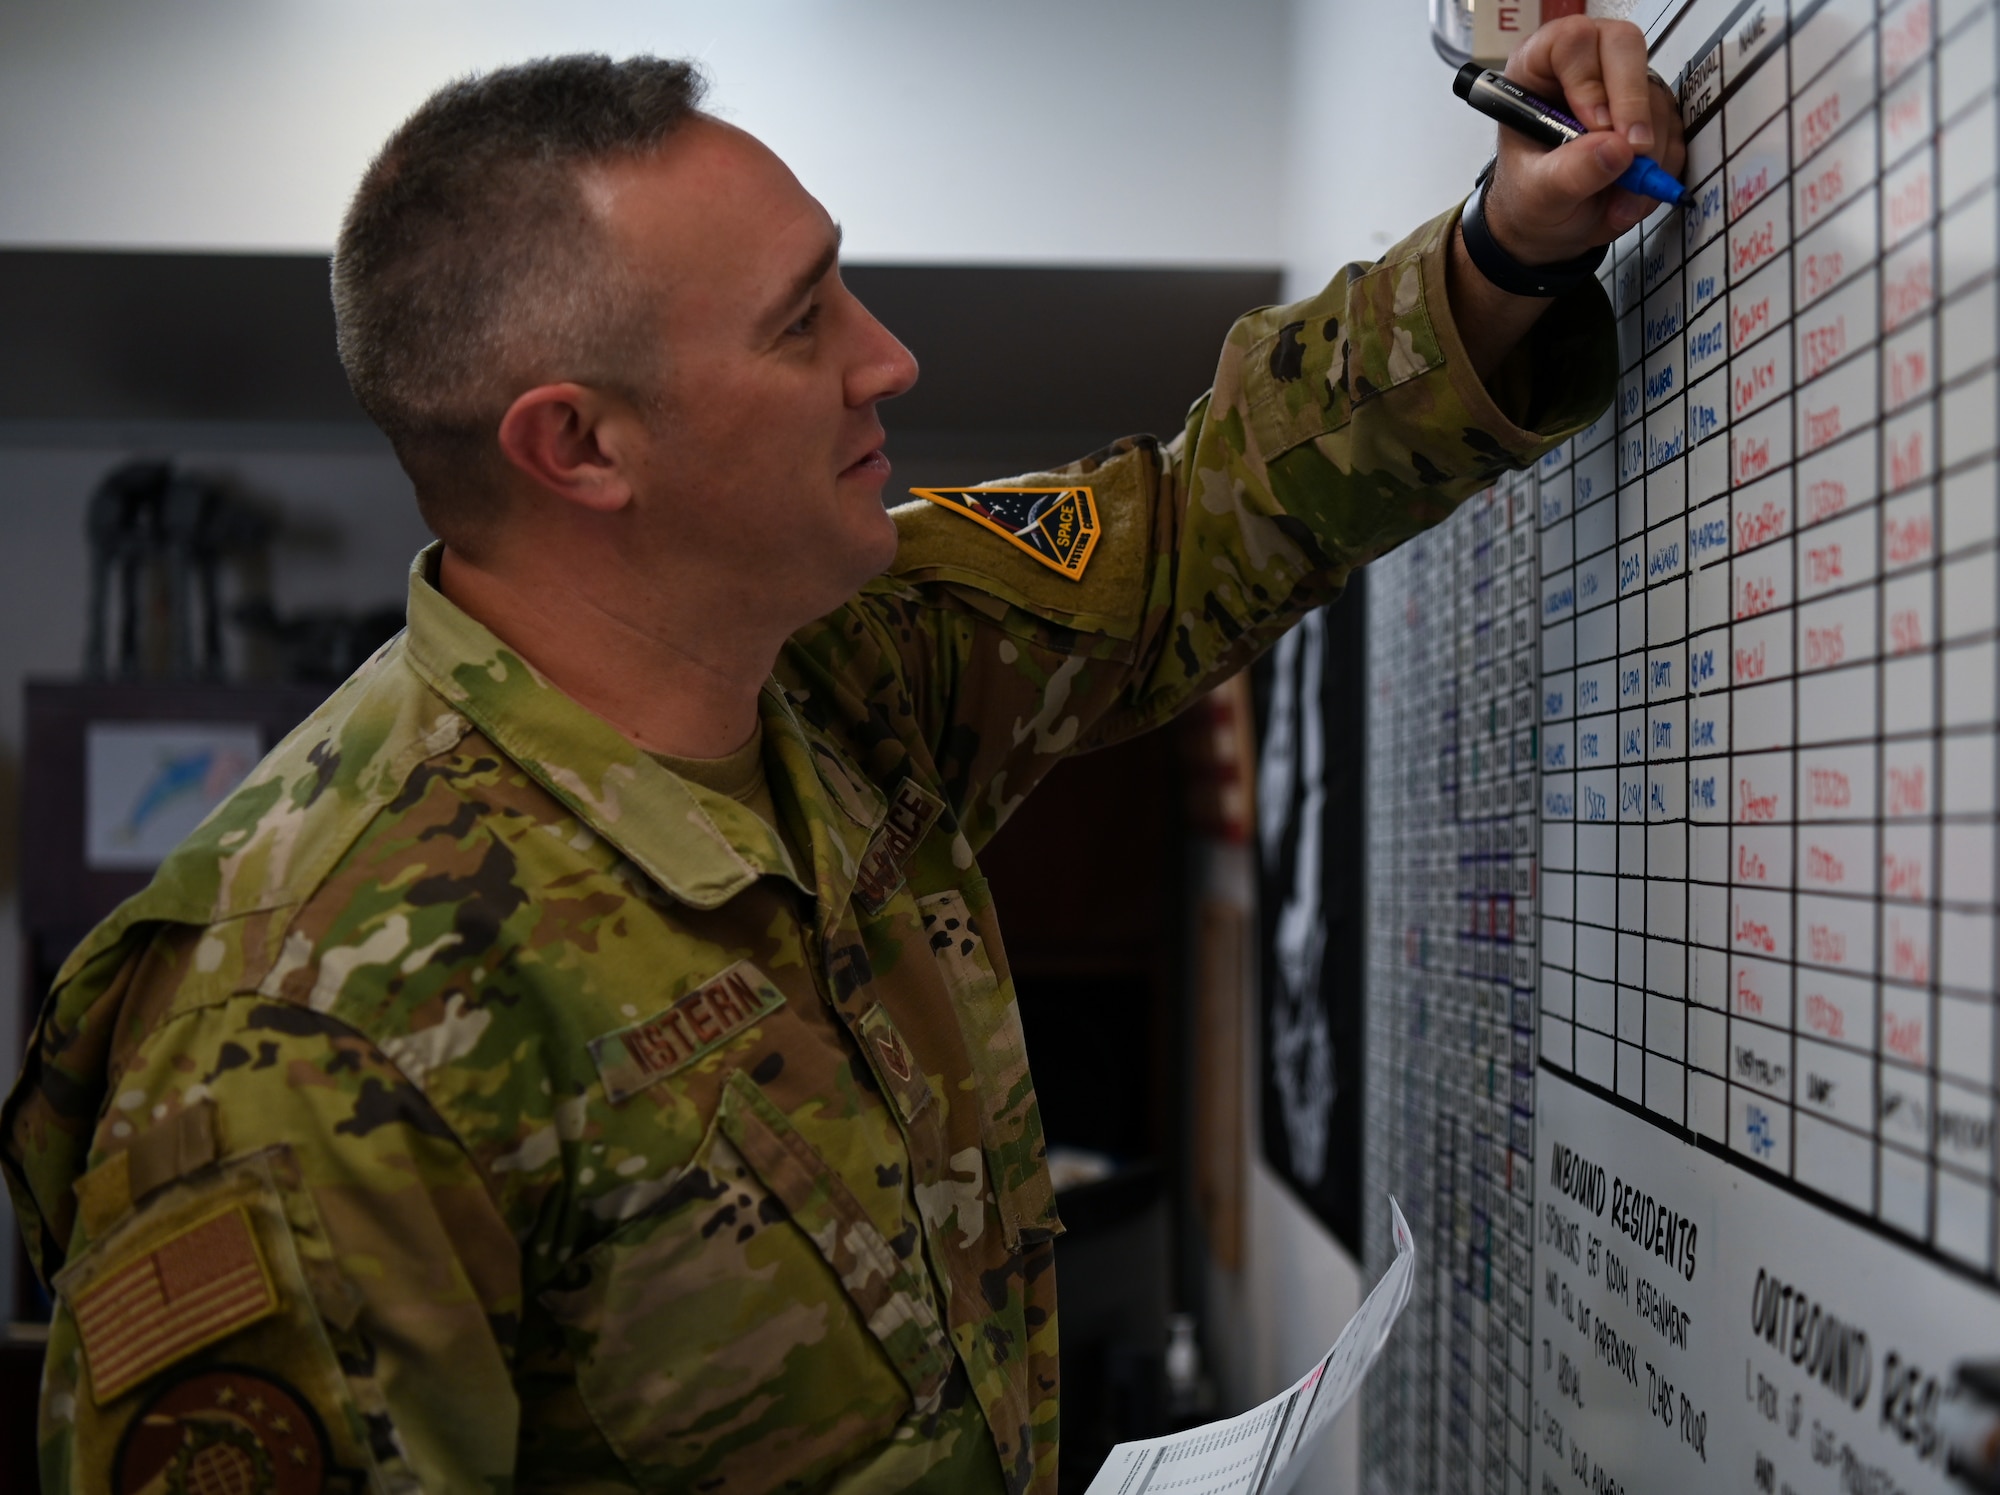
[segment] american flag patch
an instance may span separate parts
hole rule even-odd
[[[276,1311],[277,1297],[246,1210],[240,1204],[193,1224],[144,1255],[109,1272],[74,1297],[71,1304],[96,1402],[104,1404],[164,1367]]]

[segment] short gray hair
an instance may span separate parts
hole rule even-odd
[[[491,520],[500,465],[496,426],[515,396],[536,384],[565,379],[646,394],[647,360],[658,336],[631,277],[621,272],[583,194],[581,168],[650,153],[697,112],[706,83],[694,65],[681,60],[578,55],[538,60],[453,82],[434,94],[397,129],[368,168],[344,219],[331,269],[339,353],[358,402],[390,438],[432,530],[457,548],[474,549]]]

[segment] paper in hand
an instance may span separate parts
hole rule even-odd
[[[1402,1213],[1391,1198],[1392,1226],[1396,1250],[1394,1261],[1323,1358],[1293,1387],[1247,1413],[1167,1437],[1116,1445],[1086,1495],[1273,1495],[1284,1495],[1299,1476],[1316,1438],[1350,1399],[1378,1355],[1409,1296],[1415,1269],[1414,1242]]]

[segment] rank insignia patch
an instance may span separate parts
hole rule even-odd
[[[914,495],[965,515],[1074,581],[1081,578],[1101,529],[1092,489],[1086,487],[912,488]]]
[[[95,1400],[101,1406],[168,1365],[275,1312],[278,1300],[246,1210],[237,1205],[189,1226],[148,1253],[102,1275],[73,1298],[72,1307]]]
[[[588,1046],[610,1101],[616,1105],[660,1079],[683,1068],[716,1049],[784,1005],[785,995],[752,962],[739,961],[651,1018],[591,1040]]]
[[[897,1035],[891,1034],[876,1038],[877,1047],[889,1069],[899,1080],[908,1081],[911,1077],[910,1060]]]
[[[157,1492],[240,1492],[244,1495],[316,1495],[327,1489],[330,1463],[326,1436],[319,1418],[297,1393],[263,1372],[233,1367],[204,1371],[172,1383],[154,1396],[128,1427],[117,1453],[113,1489],[119,1495],[152,1495]]]

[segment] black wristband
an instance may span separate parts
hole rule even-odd
[[[1484,197],[1488,182],[1482,178],[1465,204],[1459,223],[1467,251],[1477,270],[1500,291],[1527,297],[1557,297],[1591,280],[1606,255],[1607,246],[1601,246],[1569,260],[1537,266],[1524,265],[1507,253],[1493,236],[1484,216]]]

